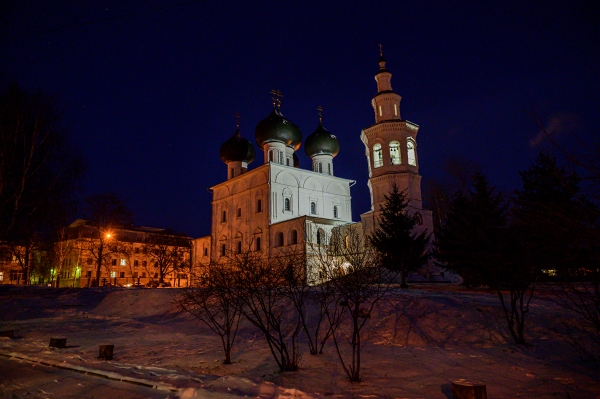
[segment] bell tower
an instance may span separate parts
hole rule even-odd
[[[370,191],[371,201],[371,210],[361,215],[361,219],[366,232],[370,232],[376,226],[382,204],[385,202],[385,195],[391,192],[394,184],[405,194],[409,202],[409,208],[413,213],[418,213],[423,227],[432,230],[431,212],[422,209],[421,184],[421,178],[418,167],[417,144],[416,138],[419,128],[417,124],[401,119],[400,104],[402,97],[393,91],[391,83],[392,74],[386,67],[386,60],[383,56],[380,44],[379,69],[375,76],[377,91],[371,102],[375,116],[375,123],[361,131],[361,140],[365,146],[365,152],[368,164],[369,174],[368,186]]]

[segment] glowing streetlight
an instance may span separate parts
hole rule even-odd
[[[107,233],[106,236],[107,239],[110,239],[111,238],[111,234],[109,233]]]

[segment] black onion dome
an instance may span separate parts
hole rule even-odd
[[[338,154],[340,147],[339,142],[335,135],[332,134],[324,128],[321,122],[316,130],[316,131],[307,138],[305,142],[305,152],[311,158],[316,155],[330,155],[334,157]]]
[[[239,129],[236,129],[234,135],[223,143],[220,148],[220,158],[224,163],[233,162],[245,162],[249,164],[254,160],[255,152],[253,145],[250,141],[241,136]]]
[[[258,123],[255,129],[255,138],[257,143],[260,148],[263,148],[264,144],[271,142],[279,142],[284,143],[287,147],[291,147],[295,150],[299,150],[302,140],[302,134],[300,130],[295,124],[284,117],[275,107],[272,112],[264,119]]]

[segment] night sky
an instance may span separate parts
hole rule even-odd
[[[28,89],[42,89],[56,95],[75,141],[90,163],[83,195],[111,191],[122,194],[134,212],[136,225],[174,228],[193,236],[209,234],[211,194],[206,189],[226,179],[226,168],[219,158],[219,146],[235,132],[235,112],[241,113],[241,133],[254,143],[254,126],[271,112],[270,89],[279,89],[284,95],[281,109],[284,115],[299,126],[305,138],[318,127],[317,106],[324,107],[323,125],[339,137],[342,151],[334,160],[336,175],[358,181],[352,189],[354,220],[370,208],[364,147],[359,138],[361,129],[375,123],[370,101],[376,93],[375,76],[381,42],[395,91],[402,96],[401,117],[421,126],[417,137],[420,173],[426,178],[443,178],[441,166],[446,159],[463,159],[480,165],[490,180],[503,191],[519,187],[518,171],[527,168],[538,154],[534,143],[539,129],[527,111],[534,107],[544,125],[559,128],[558,139],[564,143],[578,137],[587,141],[600,130],[600,13],[593,1],[535,2],[425,2],[379,1],[375,2],[255,1],[47,1],[17,0],[0,4],[0,79],[13,79]],[[302,147],[299,152],[301,167],[311,168]],[[251,169],[262,164],[262,153],[259,149]]]

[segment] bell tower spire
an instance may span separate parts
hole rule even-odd
[[[364,227],[368,231],[377,225],[381,207],[385,200],[385,196],[393,190],[395,184],[400,192],[404,192],[409,204],[409,211],[421,214],[424,222],[423,226],[432,229],[431,212],[422,209],[421,186],[421,175],[419,175],[416,138],[420,126],[400,118],[400,102],[402,97],[393,91],[391,84],[392,73],[387,69],[385,60],[380,44],[379,69],[375,76],[378,91],[371,102],[375,115],[375,123],[361,131],[361,139],[364,144],[369,170],[369,178],[368,185],[370,190],[372,207],[370,212],[361,215]]]

